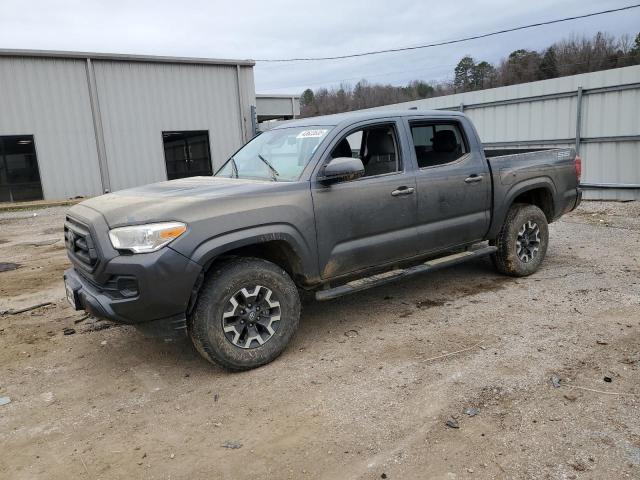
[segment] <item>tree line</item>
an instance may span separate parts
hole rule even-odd
[[[346,82],[332,88],[306,89],[301,96],[301,116],[305,117],[343,112],[451,94],[528,82],[640,64],[640,32],[633,41],[628,35],[616,37],[599,31],[593,38],[575,36],[560,41],[541,51],[518,49],[495,65],[483,60],[478,61],[470,56],[463,57],[454,69],[452,80],[439,82],[411,81],[405,86],[373,84],[364,79],[352,86]]]

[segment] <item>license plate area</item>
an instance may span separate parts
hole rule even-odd
[[[77,293],[69,283],[69,282],[66,278],[65,281],[65,286],[66,296],[67,300],[74,309],[75,310],[79,310],[78,303],[78,297]]]

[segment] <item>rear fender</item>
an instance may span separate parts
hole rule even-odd
[[[494,187],[497,191],[494,191],[495,204],[492,221],[486,238],[491,239],[496,238],[503,224],[509,210],[513,204],[515,199],[522,194],[533,190],[543,188],[549,192],[553,200],[554,206],[557,202],[556,195],[557,194],[555,185],[550,177],[539,177],[531,179],[525,180],[512,185],[504,185],[494,181]]]

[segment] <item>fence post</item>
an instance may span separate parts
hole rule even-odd
[[[461,102],[459,108],[459,110],[461,113],[464,112],[464,104],[465,103]]]
[[[576,154],[579,154],[580,150],[581,136],[581,127],[582,105],[583,86],[578,86],[577,93],[576,121],[576,125],[575,146]]]

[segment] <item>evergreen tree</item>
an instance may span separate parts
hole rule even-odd
[[[454,86],[456,91],[462,92],[467,91],[472,89],[473,81],[473,73],[475,66],[475,62],[473,58],[469,56],[463,57],[455,68],[454,73]]]
[[[540,79],[548,79],[555,78],[559,76],[556,53],[554,48],[550,46],[545,52],[540,63],[538,71]]]
[[[495,69],[489,62],[483,61],[475,65],[472,71],[472,84],[474,89],[480,89],[492,87],[495,76]]]
[[[302,94],[300,100],[301,106],[310,106],[314,101],[314,93],[311,89],[307,88]]]

